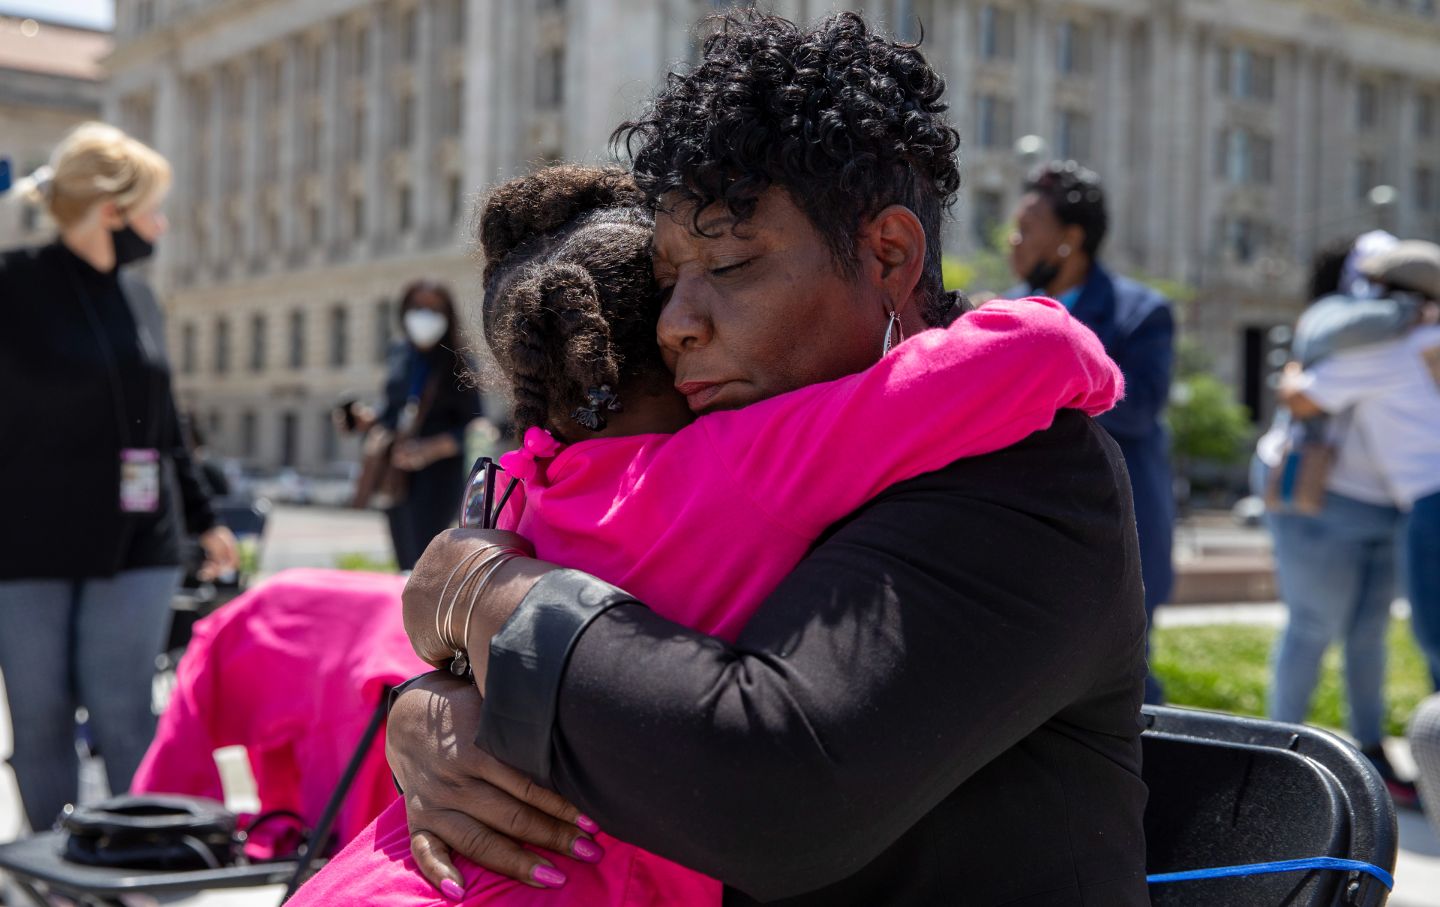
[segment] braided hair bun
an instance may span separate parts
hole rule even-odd
[[[497,268],[517,249],[528,248],[586,213],[601,209],[645,206],[644,195],[627,172],[617,167],[590,167],[574,165],[558,165],[503,184],[491,192],[485,203],[479,226],[480,244],[486,260],[485,279],[487,284]]]
[[[610,402],[609,412],[621,408],[613,394],[628,382],[631,388],[646,387],[635,380],[664,385],[670,381],[655,338],[660,304],[650,258],[654,218],[630,176],[621,169],[564,165],[547,168],[500,185],[485,201],[479,222],[480,244],[485,254],[483,321],[486,339],[509,382],[514,404],[514,420],[520,432],[537,425],[568,441],[605,427],[604,415],[592,401],[598,396]]]

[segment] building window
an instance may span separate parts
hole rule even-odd
[[[1237,263],[1247,264],[1255,260],[1263,250],[1267,241],[1267,228],[1260,222],[1250,217],[1235,217],[1225,220],[1224,241],[1227,252]]]
[[[319,427],[322,444],[321,458],[324,463],[331,463],[339,459],[339,432],[329,411],[319,412]]]
[[[1219,90],[1224,95],[1240,100],[1267,102],[1274,100],[1276,62],[1273,56],[1256,52],[1243,47],[1222,50],[1220,59]]]
[[[1371,191],[1380,184],[1379,166],[1376,160],[1369,158],[1360,158],[1355,165],[1355,199],[1362,201],[1367,200]]]
[[[249,364],[250,370],[257,373],[265,370],[267,357],[267,320],[264,314],[254,314],[251,319],[251,338]]]
[[[241,452],[243,457],[247,459],[253,459],[256,455],[258,448],[258,427],[257,414],[252,410],[247,410],[242,413],[240,422],[241,444]]]
[[[364,195],[354,195],[351,200],[350,212],[351,224],[351,237],[356,240],[364,236],[366,212]]]
[[[464,93],[464,79],[456,78],[448,83],[443,102],[444,108],[442,128],[445,135],[450,136],[458,136],[462,133],[463,125]]]
[[[1013,126],[1013,105],[1010,100],[990,95],[984,95],[979,98],[978,110],[979,116],[979,143],[982,148],[991,149],[1002,149],[1007,148],[1014,143]]]
[[[196,370],[197,350],[197,329],[193,323],[184,323],[181,328],[181,349],[180,370],[182,374],[194,374]]]
[[[991,248],[994,231],[1002,223],[1004,201],[1002,193],[992,190],[985,190],[974,193],[974,216],[972,224],[974,240],[982,248]]]
[[[412,143],[415,132],[415,125],[416,107],[413,95],[407,93],[398,98],[396,118],[396,131],[395,136],[397,148],[408,148]]]
[[[230,366],[230,350],[231,342],[229,320],[222,317],[217,320],[215,328],[214,371],[216,375],[223,375],[228,373]]]
[[[312,93],[318,92],[321,87],[323,75],[323,65],[322,46],[318,44],[305,44],[303,51],[302,80],[304,89]]]
[[[447,181],[447,196],[449,208],[448,221],[452,226],[458,224],[464,208],[464,195],[462,178],[457,174],[451,174]]]
[[[1417,97],[1416,118],[1416,131],[1418,136],[1422,138],[1430,138],[1435,136],[1437,129],[1437,104],[1436,96],[1429,94],[1422,94]]]
[[[310,245],[315,246],[321,245],[322,237],[322,228],[323,224],[321,207],[317,204],[312,202],[308,207],[307,214],[307,229]]]
[[[449,39],[455,46],[463,46],[467,25],[467,10],[468,0],[449,0],[446,11],[445,20]]]
[[[1084,162],[1089,159],[1091,152],[1091,121],[1088,115],[1076,111],[1066,110],[1060,113],[1057,132],[1057,150],[1060,158]]]
[[[321,115],[317,114],[308,118],[304,133],[304,143],[303,156],[305,169],[309,171],[315,171],[319,169],[323,139],[323,122]]]
[[[419,38],[418,12],[412,7],[404,11],[401,16],[400,27],[400,43],[403,62],[411,63],[417,59]]]
[[[1244,128],[1238,127],[1220,131],[1219,135],[1217,165],[1217,175],[1236,185],[1269,185],[1273,178],[1273,141],[1268,137]]]
[[[1430,167],[1422,165],[1416,168],[1414,175],[1414,193],[1416,209],[1427,214],[1433,214],[1440,210],[1440,201],[1437,196],[1436,171]]]
[[[294,467],[298,461],[299,447],[299,434],[298,415],[293,412],[286,412],[281,415],[280,462],[283,467]]]
[[[1379,102],[1379,89],[1373,82],[1361,82],[1357,88],[1357,100],[1356,117],[1358,125],[1362,128],[1376,127],[1380,119]]]
[[[361,105],[354,108],[350,119],[349,152],[350,160],[359,162],[363,157],[366,141],[367,112],[365,107]]]
[[[383,363],[387,361],[395,317],[395,311],[394,304],[387,300],[381,300],[375,304],[375,335],[374,362]]]
[[[1093,32],[1089,27],[1070,21],[1060,23],[1059,30],[1058,65],[1059,72],[1066,75],[1087,75],[1093,73]]]
[[[543,110],[552,110],[560,108],[563,102],[564,53],[563,47],[554,47],[541,52],[537,62],[536,107]]]
[[[330,311],[329,350],[329,362],[331,367],[339,369],[346,366],[348,357],[348,339],[349,327],[348,322],[349,314],[347,308],[342,304],[337,304]]]
[[[413,226],[412,203],[412,190],[408,184],[402,184],[397,187],[395,203],[397,228],[401,234],[409,233]]]
[[[351,73],[356,78],[363,77],[368,67],[369,43],[370,39],[369,28],[365,26],[361,26],[354,31],[352,40],[351,57],[352,66]]]
[[[980,19],[981,57],[986,60],[1014,60],[1016,53],[1016,16],[1012,10],[1002,8],[987,3],[980,11]]]
[[[305,335],[306,331],[306,319],[304,310],[295,310],[290,314],[289,335],[289,362],[290,368],[296,370],[303,369],[305,365],[306,351]]]

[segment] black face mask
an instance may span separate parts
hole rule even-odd
[[[117,268],[150,257],[154,252],[155,248],[154,244],[146,240],[137,233],[130,224],[126,223],[122,228],[112,231],[112,235]]]
[[[1061,263],[1057,261],[1049,261],[1042,259],[1033,266],[1025,278],[1027,285],[1032,293],[1043,293],[1048,286],[1058,277],[1061,269]]]

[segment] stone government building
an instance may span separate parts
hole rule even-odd
[[[218,451],[259,465],[313,468],[354,456],[330,428],[327,411],[342,392],[377,393],[384,346],[395,336],[398,288],[418,275],[448,280],[472,310],[478,293],[465,226],[473,195],[540,162],[604,159],[609,133],[646,96],[672,62],[695,58],[694,22],[720,4],[691,0],[117,0],[115,48],[108,60],[107,116],[170,156],[178,177],[169,210],[175,227],[151,271],[169,312],[169,338],[184,404],[198,412]],[[905,37],[925,32],[925,51],[948,79],[955,119],[963,134],[965,184],[946,251],[963,257],[1009,212],[1026,162],[1014,150],[1019,137],[1040,135],[1053,155],[1076,158],[1100,171],[1110,188],[1114,226],[1106,257],[1116,266],[1190,283],[1202,293],[1185,311],[1184,330],[1214,354],[1218,371],[1255,410],[1265,410],[1266,332],[1300,311],[1307,260],[1318,244],[1380,224],[1413,236],[1440,237],[1440,12],[1430,0],[872,0],[854,5]],[[778,0],[769,6],[791,18],[810,19],[834,6],[809,0]]]

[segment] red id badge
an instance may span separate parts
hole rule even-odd
[[[160,462],[159,451],[154,449],[122,449],[120,456],[120,506],[123,513],[153,513],[159,509],[160,493]]]

